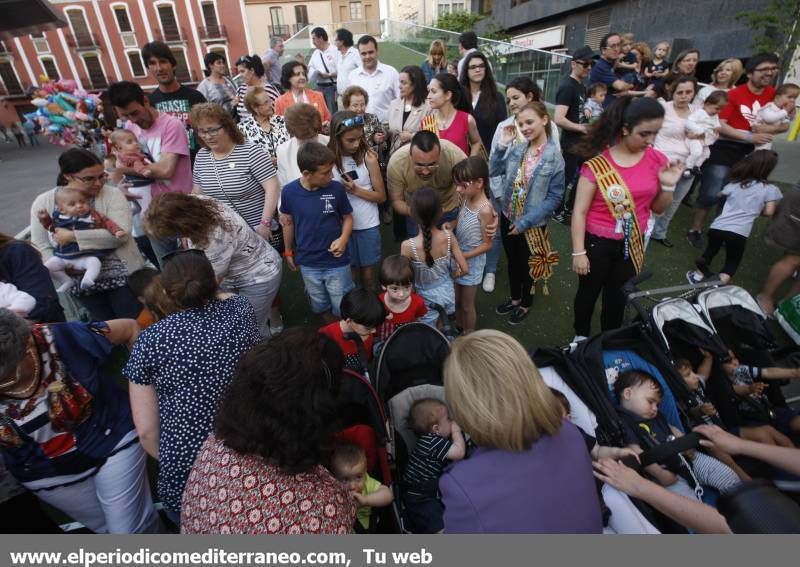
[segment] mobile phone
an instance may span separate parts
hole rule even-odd
[[[350,171],[345,173],[344,175],[352,181],[358,179],[358,175],[357,170],[352,170]]]

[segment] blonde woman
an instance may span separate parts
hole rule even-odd
[[[696,105],[701,105],[712,91],[719,90],[728,91],[733,88],[744,73],[742,62],[739,59],[731,58],[724,60],[716,66],[712,73],[712,81],[710,85],[703,86],[698,92],[693,102]]]
[[[439,486],[445,508],[444,533],[602,533],[602,521],[598,497],[592,474],[591,460],[580,432],[573,424],[563,420],[560,407],[525,350],[517,340],[502,332],[486,329],[458,338],[453,344],[444,368],[445,392],[453,418],[479,447],[470,458],[456,463],[440,479]]]
[[[440,40],[434,40],[430,45],[428,57],[421,65],[427,84],[439,73],[447,72],[447,63],[445,55],[446,52],[444,42]]]

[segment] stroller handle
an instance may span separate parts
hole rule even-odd
[[[631,468],[637,471],[651,464],[656,463],[673,456],[698,447],[701,437],[699,433],[693,432],[669,442],[653,446],[639,455],[639,461],[632,457],[625,457],[621,459],[622,463]]]

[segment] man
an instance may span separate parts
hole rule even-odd
[[[262,60],[269,82],[275,85],[280,85],[281,73],[281,67],[279,60],[284,51],[284,45],[282,37],[272,37],[270,41],[270,49],[264,55]]]
[[[154,160],[148,167],[153,182],[151,186],[151,196],[155,197],[163,193],[172,192],[190,193],[192,189],[192,174],[188,143],[185,127],[179,119],[168,114],[159,112],[150,102],[139,85],[128,81],[111,84],[108,90],[108,97],[119,118],[127,121],[124,127],[136,135],[143,149],[147,150]],[[166,255],[177,248],[175,242],[149,239],[159,262]],[[132,168],[119,168],[117,173],[124,174],[139,175]],[[129,195],[125,195],[131,200],[136,199]]]
[[[471,31],[462,33],[459,37],[458,49],[460,58],[457,65],[458,75],[459,80],[462,75],[462,70],[465,59],[470,53],[477,50],[477,35]]]
[[[349,78],[350,73],[361,64],[361,60],[358,51],[354,46],[353,33],[346,29],[336,30],[336,37],[335,44],[339,51],[337,58],[337,91],[340,97],[350,85]]]
[[[379,61],[378,56],[378,44],[374,37],[366,35],[359,39],[357,48],[361,61],[361,65],[352,71],[348,77],[349,85],[359,85],[367,91],[369,98],[366,111],[376,115],[381,122],[385,122],[388,118],[388,111],[391,101],[399,97],[399,74],[394,68]]]
[[[421,187],[430,187],[437,191],[441,197],[443,214],[441,222],[451,222],[457,219],[460,201],[452,175],[453,166],[467,158],[466,154],[454,144],[446,140],[440,140],[434,133],[427,131],[419,131],[412,137],[408,150],[401,148],[392,155],[389,161],[387,174],[390,198],[393,208],[397,213],[406,217],[408,236],[413,237],[419,232],[415,222],[410,218],[411,214],[409,203],[412,194]]]
[[[565,202],[560,209],[554,216],[555,220],[563,224],[569,224],[575,197],[575,188],[583,159],[569,151],[586,131],[587,127],[586,119],[583,113],[583,106],[586,99],[586,89],[584,81],[589,74],[594,60],[594,53],[587,45],[576,50],[571,61],[571,73],[560,84],[556,94],[554,120],[555,124],[560,127],[562,132],[560,140],[562,153],[565,163]]]
[[[156,110],[173,116],[179,119],[187,132],[192,163],[199,148],[195,134],[190,124],[189,116],[190,108],[196,104],[206,102],[205,97],[195,89],[181,85],[175,78],[177,63],[174,55],[168,46],[161,42],[151,42],[144,45],[141,50],[142,58],[146,62],[149,71],[158,83],[158,88],[148,95],[149,100]]]
[[[317,89],[322,93],[329,110],[332,114],[338,111],[336,82],[337,76],[337,61],[339,54],[337,48],[329,43],[327,33],[323,27],[316,27],[311,31],[312,42],[316,48],[308,61],[308,81],[315,84]]]
[[[604,107],[606,107],[616,100],[617,95],[624,93],[633,89],[633,85],[621,80],[619,76],[614,70],[615,61],[621,57],[621,37],[618,33],[612,32],[602,37],[600,44],[600,57],[595,63],[590,73],[589,84],[601,83],[606,84],[608,88],[604,103]]]
[[[772,85],[778,71],[778,57],[771,53],[762,53],[748,59],[745,68],[748,79],[746,83],[728,91],[728,104],[719,112],[720,128],[720,137],[710,148],[710,156],[703,165],[700,193],[695,205],[695,213],[692,227],[687,233],[687,239],[695,248],[703,249],[702,229],[709,210],[716,205],[727,175],[732,166],[754,150],[755,146],[771,142],[775,134],[788,130],[790,124],[755,125],[757,109],[771,102],[775,94],[775,89]]]

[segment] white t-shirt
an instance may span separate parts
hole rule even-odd
[[[377,203],[371,202],[349,193],[347,195],[353,210],[352,216],[353,218],[353,230],[364,230],[380,225],[379,211]],[[349,156],[342,156],[342,163],[344,171],[340,171],[335,166],[333,170],[334,180],[341,181],[342,173],[357,172],[357,179],[354,180],[357,184],[367,190],[373,190],[369,171],[365,161],[359,166],[353,157]]]
[[[758,182],[754,182],[744,187],[738,183],[726,184],[721,193],[726,199],[722,212],[712,223],[710,229],[730,231],[748,238],[755,220],[762,212],[766,203],[780,200],[782,196],[781,192],[775,185]]]

